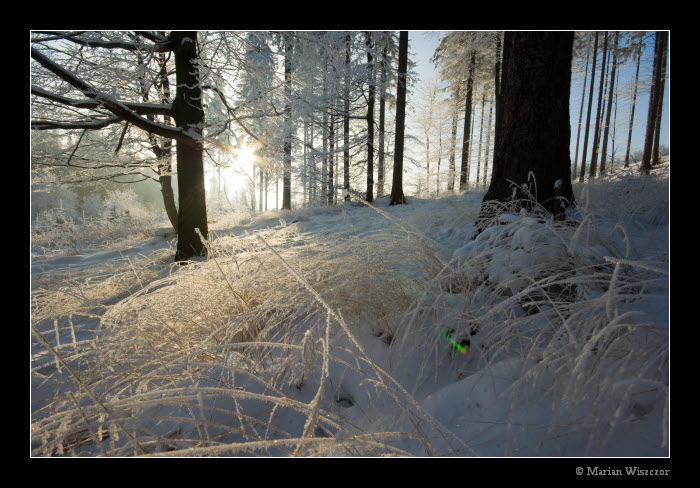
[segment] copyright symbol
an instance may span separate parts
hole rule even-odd
[[[582,475],[583,473],[583,468],[581,467],[577,467],[576,470],[576,474],[578,475]]]

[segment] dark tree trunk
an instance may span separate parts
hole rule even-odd
[[[201,140],[194,138],[190,140],[181,139],[177,141],[177,162],[179,205],[178,226],[178,240],[175,261],[186,261],[192,257],[206,254],[206,248],[196,230],[206,239],[208,238],[203,156],[203,146]],[[171,34],[176,66],[176,96],[172,106],[172,113],[177,125],[185,131],[201,137],[204,123],[204,111],[202,105],[202,94],[199,82],[197,47],[197,32],[176,31]]]
[[[617,52],[619,33],[616,31],[612,50],[613,54],[612,63],[612,68],[609,80],[609,87],[606,118],[604,128],[603,144],[601,154],[600,174],[603,175],[605,172],[608,138],[609,137],[610,121],[616,72],[617,64]]]
[[[635,108],[636,104],[638,84],[639,71],[642,52],[641,39],[639,40],[637,60],[635,79],[630,119],[627,146],[624,165],[625,169],[629,167],[629,161],[633,128]]]
[[[291,89],[292,61],[293,49],[292,40],[289,36],[285,36],[285,46],[284,69],[285,88],[286,104],[284,112],[285,130],[285,136],[283,146],[284,155],[283,160],[283,187],[282,210],[291,210],[291,164],[292,154],[291,105]]]
[[[589,94],[589,98],[584,136],[579,182],[583,182],[585,177],[586,161],[591,116],[594,84],[595,81],[597,50],[599,34],[597,31],[595,34],[591,74],[591,78]]]
[[[463,191],[467,189],[468,182],[469,162],[470,157],[469,150],[469,145],[471,132],[470,128],[471,120],[473,89],[473,79],[476,57],[476,53],[472,50],[470,58],[470,62],[469,73],[467,81],[467,88],[465,112],[465,122],[463,136],[462,156],[460,174],[460,179],[459,190]]]
[[[384,33],[382,38],[384,43],[380,63],[380,84],[379,107],[378,148],[378,166],[377,170],[378,174],[377,183],[377,197],[383,196],[384,192],[385,152],[384,148],[385,128],[385,113],[386,101],[387,79],[386,61],[387,55],[387,39],[388,33]]]
[[[334,165],[333,157],[335,149],[334,145],[335,133],[335,120],[333,115],[330,116],[329,131],[329,157],[328,178],[327,205],[333,205],[334,203],[335,186],[334,185],[334,170],[333,163]]]
[[[367,50],[368,78],[368,96],[367,119],[367,129],[368,133],[367,140],[367,175],[366,202],[373,202],[374,174],[374,167],[373,163],[374,149],[374,116],[375,94],[375,73],[372,53],[373,45],[370,32],[367,32],[366,46]]]
[[[405,112],[408,47],[408,31],[400,31],[399,40],[399,48],[398,71],[396,105],[397,103],[396,114],[394,164],[390,205],[403,204],[407,203],[403,191],[403,163]]]
[[[343,159],[344,163],[343,186],[345,194],[344,200],[349,201],[350,199],[349,188],[350,190],[349,177],[350,157],[349,152],[349,130],[350,116],[349,112],[350,96],[350,59],[351,39],[350,34],[346,34],[346,62],[345,66],[344,99],[343,131],[344,143]]]
[[[510,50],[510,54],[504,62],[503,68],[504,74],[501,87],[502,119],[494,150],[493,168],[490,186],[484,198],[478,222],[481,229],[488,225],[485,220],[493,216],[493,207],[486,203],[492,201],[509,202],[514,193],[510,181],[520,185],[528,182],[530,173],[534,175],[537,187],[531,191],[542,206],[558,218],[563,218],[563,210],[573,202],[569,148],[570,136],[569,104],[573,40],[574,32],[509,32],[504,36],[504,51]],[[516,198],[523,198],[527,196],[524,192],[516,191]],[[519,206],[528,206],[530,202],[523,200]]]
[[[662,56],[662,52],[664,32],[657,32],[655,42],[653,71],[649,107],[642,160],[640,167],[640,172],[649,174],[651,167],[651,160],[657,117],[658,101],[660,82]]]
[[[599,86],[598,104],[597,108],[595,128],[594,131],[594,138],[589,173],[589,177],[594,177],[597,169],[597,164],[598,150],[600,138],[601,112],[602,108],[604,87],[606,63],[607,47],[608,33],[605,32],[602,58],[601,65],[601,78]]]
[[[658,94],[657,99],[657,113],[655,125],[655,130],[654,143],[652,155],[652,166],[659,164],[659,145],[661,126],[661,122],[663,107],[663,100],[665,85],[665,80],[667,60],[668,40],[668,33],[664,32],[660,40],[664,43],[661,47],[661,59]]]

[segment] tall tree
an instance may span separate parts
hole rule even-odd
[[[351,34],[347,33],[345,39],[345,72],[343,88],[343,99],[344,103],[343,118],[343,138],[344,142],[343,157],[344,164],[343,175],[343,187],[345,195],[345,201],[350,201],[350,134],[350,89],[351,79],[350,74],[351,52]]]
[[[379,75],[379,116],[378,139],[378,154],[377,177],[377,197],[382,197],[384,193],[385,165],[385,151],[384,147],[385,133],[387,86],[387,71],[390,34],[386,31],[381,33],[380,39],[381,53],[378,61]]]
[[[479,135],[479,144],[477,154],[476,184],[479,185],[480,177],[480,170],[482,141],[483,129],[485,114],[486,92],[484,91],[482,95],[481,114],[481,119]]]
[[[407,204],[403,191],[403,158],[404,146],[405,112],[407,75],[408,53],[408,31],[400,31],[399,40],[398,70],[397,77],[396,118],[394,161],[390,205]]]
[[[367,173],[366,202],[373,202],[374,176],[374,120],[375,98],[375,65],[373,57],[373,52],[374,46],[370,32],[366,32],[367,63],[368,93],[367,100]]]
[[[601,175],[605,173],[605,168],[606,164],[605,160],[607,152],[608,139],[609,135],[611,113],[617,65],[617,50],[618,46],[619,32],[615,33],[612,51],[612,68],[609,80],[609,87],[607,107],[607,112],[604,127],[603,143],[602,147],[601,156],[600,173]]]
[[[176,85],[176,95],[171,105],[126,102],[108,93],[113,89],[88,83],[80,76],[50,59],[48,50],[31,48],[31,57],[46,70],[84,95],[88,100],[74,100],[51,92],[38,86],[32,88],[32,94],[65,106],[93,110],[102,115],[101,119],[88,116],[78,123],[49,122],[36,120],[32,122],[32,129],[63,128],[97,128],[120,122],[125,122],[146,132],[168,139],[176,139],[179,200],[178,225],[178,241],[175,260],[185,261],[194,256],[206,254],[206,249],[197,232],[207,239],[208,234],[203,163],[203,130],[205,117],[202,102],[202,89],[199,78],[199,57],[197,51],[197,32],[178,31],[167,36],[156,33],[141,33],[150,43],[146,45],[136,40],[125,40],[121,33],[114,33],[108,38],[99,33],[50,33],[50,37],[93,49],[122,50],[147,53],[174,53]],[[148,114],[168,115],[175,120],[175,128],[147,119]],[[96,83],[105,83],[103,79],[85,70],[85,76],[93,76]],[[98,63],[93,65],[92,72],[98,71],[101,67]],[[47,40],[34,39],[37,45]],[[111,115],[104,117],[105,110]]]
[[[590,54],[590,37],[589,40],[589,45],[586,50],[586,61],[583,80],[583,90],[579,115],[578,127],[577,131],[576,142],[575,156],[574,160],[573,175],[576,175],[578,163],[579,145],[582,120],[586,90],[586,82],[588,75],[588,70]]]
[[[598,151],[600,140],[601,113],[602,109],[605,78],[607,47],[608,39],[608,34],[607,30],[604,34],[604,40],[601,65],[601,79],[599,85],[599,89],[597,110],[595,122],[594,136],[589,173],[589,177],[593,177],[596,175],[597,165]]]
[[[654,140],[656,129],[658,110],[660,105],[658,99],[664,95],[660,91],[662,83],[662,69],[664,45],[668,36],[668,32],[662,31],[657,31],[655,38],[655,42],[653,70],[649,106],[643,153],[639,171],[648,174],[651,169],[651,163]]]
[[[459,188],[462,192],[467,189],[468,181],[468,176],[470,159],[469,146],[471,132],[470,128],[471,120],[474,74],[476,61],[476,50],[471,50],[470,55],[470,62],[467,82],[465,112],[465,118],[463,136],[462,155],[460,173],[460,180]]]
[[[630,115],[630,121],[629,126],[627,146],[624,165],[625,168],[629,167],[632,135],[634,122],[634,118],[638,87],[638,82],[642,51],[642,36],[640,35],[636,46],[637,56],[636,68],[634,85]],[[630,46],[628,49],[631,47],[633,40],[630,34],[629,42]]]
[[[591,116],[593,93],[595,79],[597,51],[599,35],[597,31],[595,34],[593,52],[590,87],[589,92],[589,98],[584,135],[583,147],[579,180],[581,183],[584,181],[586,165],[586,160],[588,145],[589,132]]]
[[[528,183],[532,174],[538,188],[530,193],[536,196],[537,202],[559,219],[563,218],[564,209],[573,203],[569,149],[570,133],[569,103],[573,41],[574,32],[508,32],[504,35],[504,52],[510,53],[504,57],[501,102],[503,111],[500,129],[496,136],[491,183],[484,197],[478,221],[479,228],[483,230],[493,215],[493,206],[487,203],[494,200],[502,202],[510,201],[512,197],[523,198],[527,196],[519,188],[514,192],[511,182],[521,185]],[[519,200],[520,205],[529,206],[529,200]]]
[[[492,118],[493,109],[494,105],[493,95],[492,93],[489,105],[489,117],[487,125],[487,133],[485,147],[485,153],[483,175],[483,181],[485,185],[487,182],[487,172],[489,159],[490,145],[491,134]]]
[[[292,111],[292,70],[293,40],[290,34],[284,34],[284,76],[286,103],[284,111],[285,126],[283,168],[283,187],[282,210],[291,210],[291,173],[292,151],[292,129],[291,125]]]
[[[457,136],[459,108],[456,96],[452,105],[452,119],[451,136],[449,160],[447,186],[447,191],[453,194],[454,190],[456,171],[455,161],[456,143],[456,136]]]
[[[656,102],[657,103],[654,142],[652,154],[652,165],[656,165],[659,164],[659,154],[661,121],[663,110],[663,99],[665,84],[668,46],[668,33],[663,31],[662,36],[660,75],[658,79],[659,85]]]

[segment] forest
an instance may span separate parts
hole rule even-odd
[[[30,31],[30,457],[582,457],[669,458],[670,254],[669,31]]]

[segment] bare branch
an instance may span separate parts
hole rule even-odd
[[[120,41],[110,41],[90,39],[84,39],[77,36],[85,32],[78,32],[42,31],[41,34],[46,34],[57,39],[64,39],[84,46],[111,49],[124,49],[130,51],[141,51],[164,52],[168,52],[172,50],[172,46],[169,39],[165,39],[159,38],[153,46],[147,46],[140,43],[136,43]],[[50,37],[33,41],[36,42],[47,40],[52,40]],[[150,40],[155,40],[148,37],[142,32],[141,34]]]
[[[79,90],[86,96],[99,104],[120,118],[143,130],[168,138],[180,140],[187,143],[193,143],[202,137],[194,131],[184,132],[180,127],[172,127],[150,121],[140,116],[123,103],[101,92],[88,83],[63,68],[35,49],[31,47],[31,56],[44,67]]]
[[[102,105],[94,100],[77,100],[73,99],[49,92],[37,86],[31,86],[31,94],[37,96],[66,105],[76,108],[94,109],[103,108]],[[171,104],[140,103],[134,102],[119,102],[128,108],[141,115],[166,115],[170,116],[172,112]]]
[[[120,117],[109,117],[111,118],[99,119],[92,119],[84,121],[64,122],[60,122],[40,120],[36,120],[32,121],[30,126],[32,130],[48,130],[63,129],[67,130],[74,129],[97,130],[102,129],[110,125],[121,122],[123,119]]]

